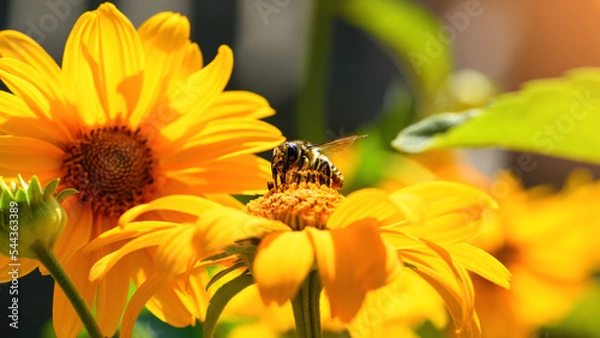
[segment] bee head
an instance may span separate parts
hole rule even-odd
[[[300,150],[299,149],[297,144],[292,142],[286,142],[286,156],[287,160],[286,167],[288,167],[292,164],[298,160]]]
[[[284,171],[290,168],[298,159],[300,150],[299,151],[298,145],[293,142],[285,142],[273,149],[272,159],[271,163],[272,165],[272,169],[276,170],[280,172]]]

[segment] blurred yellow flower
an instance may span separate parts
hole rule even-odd
[[[600,193],[600,183],[592,183],[577,173],[573,174],[563,191],[554,194],[548,187],[542,186],[524,190],[513,176],[505,173],[493,185],[500,208],[495,220],[487,224],[473,242],[491,253],[510,269],[514,277],[509,291],[494,287],[485,281],[475,277],[476,304],[485,337],[527,337],[535,334],[536,330],[542,326],[555,324],[568,313],[576,300],[591,286],[594,269],[600,266],[598,251],[600,228],[600,203],[597,198]]]
[[[516,178],[507,173],[499,175],[496,180],[488,179],[467,163],[457,152],[445,151],[433,151],[407,158],[397,153],[389,161],[391,170],[386,170],[386,175],[379,185],[390,191],[409,184],[437,180],[450,180],[468,184],[489,192],[499,203],[499,210],[486,219],[480,232],[470,243],[486,250],[506,266],[513,275],[510,290],[505,290],[475,276],[474,281],[476,304],[484,337],[530,337],[542,326],[555,324],[566,315],[573,305],[593,281],[592,272],[600,266],[600,217],[596,200],[600,190],[600,183],[593,183],[590,178],[580,172],[573,174],[562,192],[556,193],[549,188],[542,186],[524,190]]]
[[[252,153],[272,148],[284,139],[275,127],[257,119],[274,114],[265,99],[255,94],[241,91],[223,91],[231,74],[233,63],[232,51],[226,46],[221,46],[215,60],[204,68],[199,46],[189,41],[190,25],[186,17],[170,12],[159,13],[149,19],[136,30],[128,19],[110,3],[105,3],[96,10],[84,13],[77,21],[66,43],[61,67],[32,39],[21,33],[9,30],[0,32],[0,78],[12,92],[0,92],[0,175],[7,177],[38,175],[43,185],[55,177],[61,177],[61,188],[76,188],[79,192],[78,197],[66,201],[65,205],[69,218],[64,234],[56,245],[56,254],[87,302],[96,305],[98,321],[105,335],[110,336],[115,332],[126,301],[130,278],[141,284],[149,266],[153,266],[151,250],[132,256],[117,269],[92,284],[88,279],[89,269],[98,258],[117,247],[108,247],[90,254],[80,251],[89,241],[116,225],[118,217],[129,208],[157,197],[175,193],[202,194],[207,197],[228,193],[255,193],[263,191],[270,172],[268,163]],[[59,288],[55,288],[53,316],[56,333],[60,337],[74,337],[81,329],[81,323]],[[157,294],[165,301],[174,303],[173,294]],[[150,302],[149,309],[166,308]]]
[[[482,214],[496,205],[487,195],[476,189],[450,182],[431,182],[405,188],[390,194],[378,189],[362,189],[345,198],[332,188],[310,184],[294,184],[270,191],[265,196],[250,202],[243,211],[227,207],[193,196],[167,196],[133,208],[122,216],[123,228],[115,228],[103,234],[90,244],[91,250],[125,239],[130,240],[127,250],[121,250],[99,261],[92,270],[91,279],[101,278],[124,256],[136,250],[142,250],[149,246],[158,246],[158,263],[163,271],[170,271],[175,276],[211,263],[207,261],[196,263],[242,240],[256,238],[260,239],[252,265],[248,266],[255,281],[264,304],[283,304],[294,296],[309,273],[316,266],[330,305],[331,316],[347,323],[356,317],[370,291],[378,289],[398,278],[404,265],[434,288],[443,298],[462,337],[479,336],[479,325],[474,309],[473,287],[467,269],[508,289],[510,273],[490,255],[464,242],[479,231]],[[155,221],[132,221],[146,211],[177,211],[199,217],[194,224],[180,224]],[[156,289],[142,286],[130,304],[123,325],[123,333],[133,325],[132,321]],[[220,258],[231,263],[237,258]]]

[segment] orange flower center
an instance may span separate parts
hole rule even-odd
[[[67,149],[63,162],[66,173],[62,178],[62,182],[78,190],[81,201],[90,203],[93,211],[103,213],[110,216],[117,216],[132,207],[143,202],[154,180],[153,174],[155,163],[151,149],[146,145],[147,141],[140,133],[139,129],[132,131],[127,127],[114,126],[94,129],[84,134]]]
[[[295,183],[283,185],[272,189],[262,197],[251,201],[247,204],[244,210],[246,213],[257,216],[280,221],[286,224],[294,230],[300,230],[308,226],[320,229],[325,229],[329,217],[338,205],[343,201],[344,197],[336,190],[326,185],[321,185],[303,182],[299,184]]]

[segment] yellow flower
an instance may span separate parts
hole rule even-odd
[[[32,39],[16,31],[0,31],[0,78],[12,92],[0,92],[0,175],[8,177],[37,175],[43,184],[55,177],[61,177],[62,188],[76,188],[79,192],[78,197],[66,201],[65,206],[70,219],[56,247],[56,254],[88,303],[96,303],[99,324],[108,337],[115,332],[126,300],[129,280],[133,273],[138,284],[145,279],[144,274],[124,264],[93,284],[88,281],[89,268],[101,256],[115,248],[110,246],[89,255],[80,251],[88,242],[103,232],[114,227],[119,216],[129,208],[167,194],[180,193],[198,194],[223,199],[217,194],[252,193],[263,191],[270,172],[268,163],[252,154],[274,147],[284,139],[275,127],[258,120],[274,113],[265,99],[255,94],[241,91],[223,91],[229,79],[233,64],[232,51],[226,46],[221,46],[215,59],[204,68],[200,48],[189,40],[190,29],[188,19],[176,13],[163,12],[151,17],[136,30],[128,19],[111,4],[107,3],[79,18],[67,40],[61,67]],[[81,330],[81,324],[59,288],[55,288],[53,320],[58,337],[73,337]],[[152,265],[152,251],[147,251],[129,260],[143,270]]]
[[[248,266],[265,304],[283,304],[294,296],[309,273],[316,265],[330,305],[331,316],[347,323],[353,320],[361,308],[368,293],[401,277],[402,264],[429,283],[443,298],[462,336],[478,336],[479,328],[474,309],[473,287],[467,269],[472,271],[495,283],[507,288],[510,274],[499,262],[481,250],[466,243],[478,230],[483,212],[496,204],[486,195],[473,188],[449,182],[431,182],[405,188],[390,194],[378,189],[362,189],[345,198],[332,188],[310,184],[294,184],[270,191],[265,196],[250,202],[242,211],[227,207],[194,196],[167,196],[137,207],[124,214],[121,221],[125,226],[104,233],[89,245],[94,249],[122,239],[130,240],[127,248],[101,260],[92,268],[91,279],[101,278],[126,254],[152,246],[158,246],[158,261],[163,271],[170,268],[173,276],[210,263],[197,261],[223,252],[225,248],[252,238],[260,239],[253,262]],[[155,221],[132,221],[147,211],[177,211],[199,217],[195,223],[178,224]],[[135,296],[126,312],[126,319],[132,320],[154,290],[141,286],[146,294]],[[123,332],[132,325],[124,321]],[[220,260],[236,261],[225,255]]]
[[[515,178],[508,174],[501,175],[492,186],[500,206],[496,220],[487,224],[473,242],[491,253],[510,269],[514,276],[510,292],[492,286],[479,278],[474,280],[477,297],[476,307],[479,313],[485,337],[531,337],[540,326],[554,324],[566,315],[576,300],[591,286],[594,268],[598,268],[599,260],[597,253],[600,224],[600,206],[597,197],[600,192],[600,184],[591,182],[575,172],[561,193],[554,193],[548,188],[542,186],[524,190]]]

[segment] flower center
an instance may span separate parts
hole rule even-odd
[[[257,216],[280,221],[286,224],[294,230],[300,230],[308,226],[320,229],[325,229],[328,218],[338,205],[343,201],[344,197],[336,190],[325,185],[303,182],[299,184],[295,183],[283,185],[272,189],[262,197],[251,201],[247,204],[244,210],[246,213]]]
[[[139,129],[132,131],[127,127],[114,126],[94,129],[84,134],[67,149],[63,162],[66,172],[62,179],[65,184],[78,190],[80,194],[81,201],[90,203],[93,211],[98,212],[111,216],[118,216],[130,208],[143,202],[154,180],[153,173],[155,163],[151,149],[146,145],[147,141],[140,133]]]

